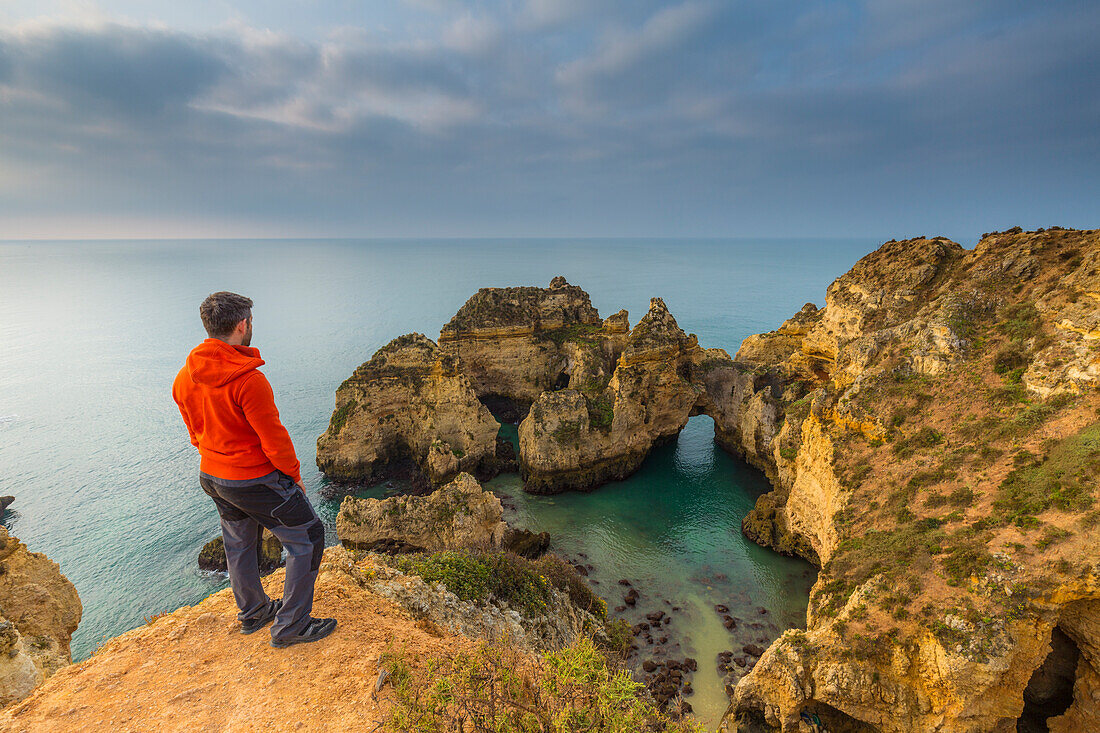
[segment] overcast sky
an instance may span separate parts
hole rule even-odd
[[[944,234],[968,244],[983,231],[1021,226],[1100,227],[1100,2],[993,0],[853,0],[840,2],[588,0],[393,0],[139,0],[113,2],[6,0],[0,4],[0,238],[234,236],[867,236],[883,238]]]

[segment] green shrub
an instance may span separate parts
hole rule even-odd
[[[698,733],[703,730],[690,720],[676,721],[661,713],[644,698],[642,685],[633,681],[629,672],[612,665],[590,639],[583,639],[568,648],[544,655],[538,663],[530,663],[520,652],[501,643],[485,643],[472,653],[462,652],[426,660],[415,671],[404,652],[390,649],[381,658],[381,664],[389,673],[395,692],[393,704],[384,720],[385,730],[406,733],[442,733],[456,731],[504,733],[633,733],[641,731],[676,733]]]
[[[1013,342],[998,351],[994,358],[994,371],[998,374],[1006,374],[1015,370],[1024,368],[1028,364],[1029,360],[1027,355],[1018,343]]]
[[[552,433],[552,435],[556,442],[566,444],[573,444],[579,442],[582,432],[582,421],[562,421]]]
[[[1095,501],[1091,490],[1100,469],[1100,423],[1095,423],[1064,439],[1052,449],[1045,460],[1039,461],[1031,454],[1023,451],[1017,454],[1015,467],[999,486],[995,506],[1006,513],[1008,520],[1022,526],[1033,523],[1030,519],[1051,508],[1069,511],[1085,511]]]
[[[993,558],[982,541],[976,539],[972,541],[966,541],[951,547],[943,561],[944,568],[950,580],[956,583],[972,576],[980,574],[989,565]]]
[[[349,416],[358,408],[358,402],[353,398],[347,401],[339,408],[334,411],[330,421],[329,431],[331,435],[337,435],[344,426]]]
[[[1045,549],[1050,546],[1066,539],[1071,536],[1070,532],[1054,526],[1047,526],[1035,544],[1038,549]]]
[[[1003,310],[1001,314],[1002,319],[998,326],[999,330],[1015,341],[1022,341],[1041,334],[1042,328],[1041,317],[1034,304],[1025,302],[1010,305]]]
[[[908,487],[914,491],[922,487],[932,485],[955,478],[957,474],[941,465],[941,466],[935,469],[927,471],[919,471],[913,474],[907,483]]]
[[[504,602],[527,616],[538,615],[546,610],[552,586],[566,594],[575,607],[589,612],[601,620],[606,620],[607,604],[584,582],[569,563],[554,555],[547,555],[535,562],[512,554],[500,552],[443,551],[431,554],[412,554],[399,556],[392,561],[396,567],[406,573],[418,575],[429,583],[439,582],[462,600],[484,602],[491,597]]]
[[[944,438],[943,434],[939,431],[927,426],[922,428],[912,435],[896,443],[893,448],[894,453],[900,457],[907,457],[912,455],[917,451],[933,447],[943,442]]]
[[[582,345],[593,346],[598,345],[602,332],[602,326],[587,324],[571,324],[560,328],[536,331],[534,337],[541,341],[551,341],[560,347],[566,342],[574,342]]]
[[[533,569],[546,579],[552,586],[566,594],[573,605],[591,613],[601,620],[606,619],[607,605],[578,574],[570,564],[556,555],[549,554],[536,561],[532,562]]]
[[[443,551],[428,555],[409,555],[399,556],[396,560],[397,567],[404,572],[417,575],[429,583],[440,582],[450,591],[464,601],[480,601],[486,598],[490,589],[490,568],[480,555],[464,552]]]
[[[616,619],[607,623],[605,627],[605,632],[607,639],[606,646],[607,650],[620,655],[625,655],[633,642],[632,626],[623,619]]]
[[[605,393],[600,395],[593,400],[588,400],[587,404],[590,426],[604,432],[608,432],[612,425],[614,418],[614,400],[613,396]]]

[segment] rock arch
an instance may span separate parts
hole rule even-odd
[[[393,470],[393,457],[408,454],[432,484],[442,484],[464,469],[484,477],[509,465],[497,442],[494,415],[519,422],[519,463],[526,490],[538,493],[589,489],[634,472],[655,445],[674,438],[692,416],[706,414],[714,419],[716,440],[730,451],[739,448],[738,410],[741,399],[754,391],[752,371],[735,363],[724,350],[700,348],[696,337],[681,330],[662,299],[654,297],[646,314],[632,330],[625,309],[602,320],[587,293],[557,276],[548,287],[482,288],[442,328],[438,344],[417,333],[400,337],[378,351],[339,388],[329,429],[318,440],[317,464],[332,480],[365,482],[383,479]]]

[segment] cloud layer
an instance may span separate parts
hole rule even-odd
[[[296,32],[295,23],[269,24],[243,14],[200,30],[120,16],[21,18],[0,27],[0,225],[12,236],[247,233],[327,236],[446,235],[897,235],[941,232],[961,236],[1012,224],[1095,226],[1100,153],[1100,6],[1083,2],[1022,3],[877,0],[791,4],[694,0],[679,3],[543,0],[495,5],[419,0],[381,28],[319,13],[312,32]]]

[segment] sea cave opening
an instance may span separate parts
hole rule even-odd
[[[1058,625],[1051,632],[1051,650],[1040,666],[1036,669],[1023,693],[1024,708],[1017,722],[1017,733],[1045,733],[1048,729],[1048,719],[1064,714],[1073,703],[1075,683],[1080,654],[1077,644]]]
[[[479,401],[486,407],[497,421],[503,424],[518,425],[527,415],[531,407],[531,403],[524,403],[505,395],[495,394],[488,394],[477,397]]]
[[[805,705],[800,712],[800,721],[805,725],[798,730],[807,729],[816,733],[869,733],[873,733],[878,729],[863,721],[859,720],[836,708],[823,702],[814,700]]]
[[[565,389],[569,386],[570,375],[564,370],[559,373],[554,382],[552,388],[553,391],[558,391]]]

